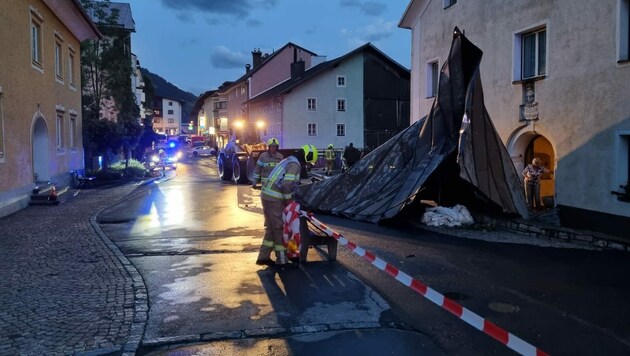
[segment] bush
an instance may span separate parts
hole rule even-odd
[[[148,170],[144,166],[142,163],[134,159],[130,159],[126,172],[125,169],[125,161],[123,160],[113,164],[109,166],[109,172],[120,177],[144,177],[148,174]]]

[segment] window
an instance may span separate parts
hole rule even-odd
[[[307,98],[307,110],[310,111],[316,111],[316,98]]]
[[[42,19],[35,9],[31,8],[31,46],[32,64],[40,69],[43,68],[42,53]]]
[[[76,116],[72,115],[71,115],[70,119],[69,146],[72,148],[76,148],[76,134],[77,130],[76,125]]]
[[[337,99],[337,111],[346,111],[346,100],[344,99]]]
[[[317,134],[317,124],[315,123],[308,123],[307,131],[307,135],[310,136],[316,136]]]
[[[214,108],[217,109],[227,109],[227,101],[221,101],[219,102],[215,102],[214,104]]]
[[[437,95],[439,84],[439,69],[437,60],[427,64],[427,98],[435,97]]]
[[[57,80],[62,81],[63,79],[63,60],[62,45],[61,41],[59,37],[55,36],[54,50],[55,70],[55,76]]]
[[[161,118],[154,118],[153,121],[153,123],[160,124],[161,122]]]
[[[337,76],[337,87],[345,87],[346,85],[346,76],[340,75],[341,76]]]
[[[3,94],[1,86],[0,89],[0,161],[4,160],[4,125],[3,108]]]
[[[169,124],[171,124],[175,123],[175,120],[173,118],[169,118],[168,121]]]
[[[246,91],[246,87],[245,86],[241,86],[241,94],[244,95],[245,95]]]
[[[174,114],[174,110],[170,109],[167,111],[167,114],[172,115]]]
[[[616,156],[615,163],[615,169],[616,173],[614,182],[613,191],[625,191],[620,187],[630,185],[630,130],[618,130],[615,145],[615,152]]]
[[[72,86],[76,86],[74,74],[75,64],[75,53],[73,49],[69,47],[68,51],[69,55],[68,56],[68,78],[69,84]]]
[[[63,149],[63,114],[58,112],[56,118],[56,145],[59,152]]]
[[[521,79],[527,79],[546,75],[546,28],[542,28],[542,29],[524,34],[522,35],[521,44],[522,48],[521,71],[522,75]]]
[[[168,104],[168,106],[173,106],[173,102],[171,101],[169,101]]]
[[[618,62],[630,61],[630,0],[619,0],[618,28]]]
[[[345,124],[336,124],[336,135],[339,136],[345,136]]]
[[[457,3],[457,0],[443,0],[443,9],[449,8]]]

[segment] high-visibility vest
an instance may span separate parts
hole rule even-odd
[[[325,159],[328,160],[334,160],[335,158],[335,154],[334,149],[330,148],[329,148],[327,149],[326,149],[324,153],[325,153]]]
[[[255,171],[253,177],[254,182],[261,180],[264,185],[270,173],[277,164],[284,158],[282,154],[277,151],[273,156],[269,151],[265,151],[259,155],[256,165]]]
[[[297,158],[293,156],[289,156],[276,165],[269,175],[266,183],[263,183],[261,191],[261,199],[268,199],[288,200],[292,199],[293,193],[299,184],[301,170],[301,166]]]

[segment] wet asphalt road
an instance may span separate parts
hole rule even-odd
[[[377,354],[415,354],[419,347],[428,354],[514,354],[508,348],[441,309],[344,248],[339,248],[339,263],[330,263],[314,252],[309,253],[310,263],[292,272],[263,269],[253,264],[262,233],[262,219],[254,197],[243,194],[245,187],[219,181],[212,159],[200,159],[181,166],[176,174],[120,206],[109,209],[99,217],[103,229],[142,274],[149,293],[150,311],[144,338],[145,346],[159,346],[182,342],[215,341],[179,348],[191,354],[223,350],[238,350],[249,354],[304,354],[315,342],[320,350],[341,350],[350,355],[359,349],[348,344],[371,345],[367,340],[406,346],[401,349],[366,348]],[[549,353],[578,355],[630,353],[630,308],[625,304],[630,298],[630,261],[628,254],[492,243],[458,238],[417,229],[401,220],[382,227],[321,215],[322,220],[350,240],[475,312]],[[317,342],[299,339],[306,330],[322,337]]]

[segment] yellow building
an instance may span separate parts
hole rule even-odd
[[[78,0],[1,0],[0,5],[0,216],[4,216],[27,206],[31,191],[38,183],[51,181],[63,186],[69,184],[70,172],[83,167],[81,100],[80,44],[82,40],[99,38],[101,34],[82,8]]]

